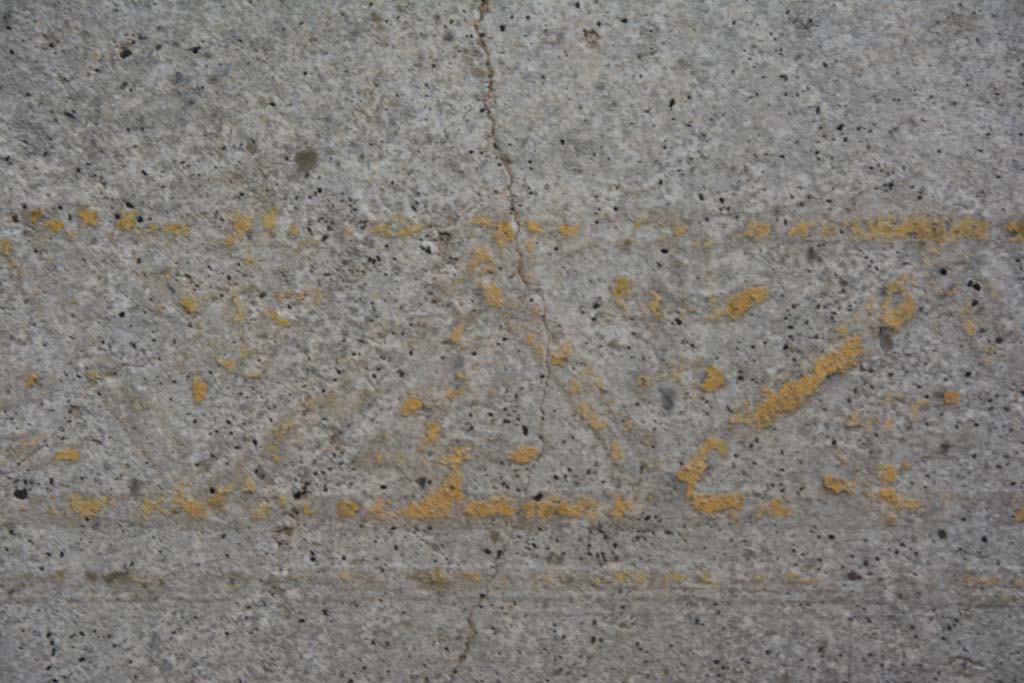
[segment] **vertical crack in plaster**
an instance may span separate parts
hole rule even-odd
[[[543,291],[539,284],[531,286],[530,281],[525,272],[526,258],[519,240],[520,227],[526,224],[521,219],[515,197],[515,179],[510,160],[502,151],[498,139],[498,129],[495,111],[496,96],[495,83],[495,72],[490,51],[482,25],[486,15],[490,10],[490,0],[480,0],[478,19],[473,24],[477,43],[484,57],[487,77],[487,86],[483,101],[483,107],[490,123],[491,140],[493,148],[506,177],[509,205],[517,255],[516,272],[524,286],[535,293],[540,302],[540,317],[544,334],[544,377],[539,408],[539,419],[538,438],[543,453],[545,443],[544,432],[545,408],[552,369],[550,361],[551,336],[547,318],[547,305]]]

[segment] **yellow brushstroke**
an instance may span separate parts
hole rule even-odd
[[[729,297],[724,308],[718,311],[714,317],[720,317],[727,316],[734,320],[738,319],[744,315],[754,306],[763,303],[767,300],[769,293],[769,288],[762,286],[756,286],[741,290]]]
[[[855,365],[856,361],[863,353],[862,337],[856,336],[847,339],[841,348],[815,360],[813,371],[795,380],[785,383],[776,391],[765,390],[763,400],[752,411],[734,416],[729,422],[750,424],[758,428],[763,429],[771,425],[782,415],[793,412],[803,405],[831,375],[844,373]]]

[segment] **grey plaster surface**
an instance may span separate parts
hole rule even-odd
[[[1024,681],[1024,268],[1024,46],[1021,2],[402,2],[0,2],[0,681]]]

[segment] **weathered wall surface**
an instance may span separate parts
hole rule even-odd
[[[0,679],[7,681],[415,680],[420,681],[1018,681],[1024,679],[1024,399],[1022,395],[1024,16],[1019,2],[580,2],[522,3],[0,3],[0,326],[5,371],[0,375]]]

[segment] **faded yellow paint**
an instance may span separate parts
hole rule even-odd
[[[264,311],[264,315],[280,327],[288,327],[292,325],[293,321],[282,317],[275,308],[269,308]]]
[[[1010,236],[1009,242],[1024,242],[1024,221],[1017,221],[1015,222],[1011,222],[1006,225],[1006,229]]]
[[[965,303],[961,311],[962,328],[969,337],[975,337],[977,333],[977,327],[973,319],[970,303],[966,302]]]
[[[496,308],[501,308],[504,303],[503,293],[497,285],[489,282],[481,282],[480,287],[481,291],[486,302],[489,306]]]
[[[78,448],[66,448],[64,449],[60,449],[55,452],[54,459],[56,461],[78,462],[80,456]]]
[[[251,231],[253,226],[253,221],[252,217],[244,214],[236,213],[232,218],[232,224],[233,232],[228,235],[225,239],[226,246],[233,246],[237,241]]]
[[[708,515],[714,515],[724,511],[737,512],[743,510],[745,497],[743,493],[718,493],[714,494],[706,493],[696,493],[692,498],[692,503],[695,509]]]
[[[218,365],[227,370],[231,371],[235,370],[237,364],[235,360],[229,357],[217,357],[216,361]]]
[[[276,207],[272,207],[263,214],[261,221],[263,228],[268,232],[273,232],[276,228],[278,218],[280,214],[280,210]]]
[[[754,240],[759,241],[769,238],[771,236],[772,228],[769,224],[758,221],[754,219],[749,219],[746,230],[743,234],[743,236]]]
[[[650,299],[647,305],[649,310],[656,318],[663,318],[662,305],[663,297],[654,290],[650,290]]]
[[[450,334],[450,342],[457,344],[461,343],[463,337],[465,332],[466,327],[466,323],[458,323],[452,330]]]
[[[580,230],[579,226],[575,225],[561,224],[558,228],[558,230],[563,236],[568,237],[575,237],[579,235]]]
[[[878,492],[878,499],[885,502],[898,509],[905,510],[913,510],[923,507],[923,502],[916,499],[906,498],[901,496],[891,487],[883,487]]]
[[[943,395],[943,400],[945,404],[950,405],[956,405],[960,403],[961,399],[961,395],[958,391],[950,389],[945,391]]]
[[[582,401],[577,405],[577,410],[583,419],[593,431],[598,432],[602,431],[607,426],[606,422],[602,420],[594,408],[588,402]]]
[[[536,458],[540,451],[537,447],[527,445],[523,445],[507,455],[507,459],[515,463],[525,465],[529,463]]]
[[[1020,506],[1014,514],[1013,518],[1016,523],[1024,523],[1024,505]]]
[[[544,234],[544,231],[540,224],[536,221],[530,220],[526,220],[526,227],[529,232],[536,234]]]
[[[737,414],[729,422],[750,424],[760,429],[768,428],[782,415],[793,412],[803,405],[831,375],[844,373],[855,365],[856,361],[863,353],[862,337],[856,336],[848,339],[840,349],[819,358],[815,361],[813,371],[795,380],[785,383],[776,391],[765,390],[762,402],[745,414]]]
[[[361,506],[356,501],[345,499],[337,501],[336,510],[337,516],[345,518],[354,517],[358,512]]]
[[[466,270],[470,275],[491,273],[495,268],[495,263],[492,256],[486,247],[481,246],[474,249],[466,265]]]
[[[424,435],[421,441],[421,447],[426,447],[438,441],[441,435],[442,431],[441,425],[436,422],[428,421],[424,427]]]
[[[702,391],[709,393],[716,391],[725,385],[725,378],[724,374],[712,365],[709,365],[706,370],[704,379],[699,386]]]
[[[769,293],[769,288],[762,286],[756,286],[741,290],[730,296],[726,303],[725,307],[716,313],[716,317],[720,317],[727,316],[734,320],[738,319],[746,314],[753,306],[761,304],[767,300]]]
[[[798,237],[805,238],[809,237],[810,230],[812,227],[812,223],[805,220],[801,220],[788,229],[787,233],[787,237]]]
[[[36,384],[39,378],[39,374],[33,372],[25,377],[24,384],[25,388],[29,389],[33,388]]]
[[[166,223],[162,228],[163,232],[182,237],[186,237],[190,236],[190,229],[187,225],[178,223]]]
[[[115,227],[117,230],[124,231],[134,229],[137,223],[137,212],[133,209],[128,209],[130,210],[123,211],[115,223]]]
[[[463,475],[461,471],[461,463],[468,458],[468,448],[461,447],[455,449],[451,454],[441,459],[441,463],[449,465],[449,471],[437,489],[429,493],[421,500],[409,503],[400,510],[399,514],[409,519],[437,519],[450,517],[453,513],[456,505],[464,500],[465,496],[463,492]]]
[[[892,464],[887,463],[879,465],[877,474],[881,482],[888,484],[892,484],[896,479],[898,475],[897,468]]]
[[[562,366],[572,357],[573,351],[571,345],[568,343],[564,343],[557,347],[551,350],[549,356],[549,360],[553,365]]]
[[[93,227],[98,227],[98,212],[90,208],[82,208],[77,213],[77,215],[84,226]]]
[[[905,278],[901,278],[887,285],[887,295],[882,305],[882,313],[881,322],[892,329],[899,330],[914,316],[917,308],[917,302],[907,289]],[[899,303],[894,305],[893,301],[898,295]]]
[[[596,500],[586,497],[577,497],[576,501],[572,502],[559,496],[554,496],[550,498],[546,498],[539,501],[531,500],[526,502],[523,506],[524,515],[527,519],[538,518],[548,519],[554,517],[579,518],[595,519],[597,515],[598,505]]]
[[[608,514],[613,518],[622,518],[632,512],[634,503],[630,500],[625,498],[620,495],[616,495],[612,505],[612,507]]]
[[[415,394],[409,394],[402,402],[399,412],[403,417],[407,417],[419,411],[423,406],[422,400]]]
[[[610,443],[609,456],[614,461],[618,461],[622,460],[623,456],[623,452],[619,441],[615,440]]]
[[[201,377],[194,377],[192,381],[192,392],[195,406],[201,404],[205,399],[207,395],[208,385]]]
[[[625,276],[618,276],[613,282],[611,286],[610,291],[616,304],[624,311],[626,310],[626,302],[632,293],[632,283],[631,279]]]
[[[891,217],[878,217],[862,220],[856,219],[847,221],[846,226],[852,234],[866,241],[884,240],[889,241],[917,240],[922,243],[937,245],[961,239],[987,240],[989,224],[984,220],[972,218],[965,218],[954,221],[947,229],[948,218],[929,216],[907,216],[901,220]]]
[[[159,512],[164,502],[164,497],[160,495],[157,499],[152,499],[145,497],[139,507],[139,512],[143,519],[148,520],[155,512]]]
[[[685,224],[681,224],[674,230],[673,235],[676,237],[681,237],[687,233],[689,229],[689,226]]]
[[[823,480],[824,487],[836,494],[846,493],[847,494],[853,494],[856,488],[857,480],[847,480],[830,475],[824,475]]]
[[[200,308],[200,304],[198,298],[191,294],[186,294],[179,299],[178,304],[182,309],[191,315],[197,314]]]
[[[206,505],[213,509],[223,510],[228,495],[233,492],[235,487],[233,483],[229,483],[224,485],[216,487],[211,495],[207,499]]]
[[[964,583],[969,586],[993,587],[1000,584],[1001,580],[999,576],[995,575],[987,577],[969,573],[964,574]]]
[[[51,231],[56,234],[62,231],[65,226],[64,220],[56,219],[49,219],[43,222],[43,226]]]
[[[516,234],[510,223],[506,222],[501,222],[496,225],[493,235],[493,238],[496,244],[500,247],[504,247],[515,242]]]
[[[83,496],[77,493],[72,493],[69,498],[68,504],[71,510],[76,514],[83,517],[94,517],[111,503],[106,496],[94,497]]]
[[[761,517],[768,515],[775,518],[785,518],[791,516],[793,511],[792,507],[786,504],[782,498],[776,497],[770,500],[759,509],[758,516]]]
[[[195,520],[204,519],[207,515],[207,511],[203,502],[187,495],[183,486],[179,486],[175,491],[171,502],[183,511],[190,519]]]
[[[708,467],[707,456],[711,451],[716,451],[721,455],[726,455],[728,451],[727,444],[722,439],[715,437],[708,437],[698,448],[696,455],[676,472],[676,479],[683,482],[687,485],[685,497],[692,500],[696,493],[696,487]]]
[[[257,489],[256,483],[251,476],[246,476],[243,482],[242,486],[242,490],[247,493],[255,493]]]
[[[503,517],[511,517],[515,516],[518,510],[518,503],[512,498],[501,496],[492,496],[491,498],[483,500],[474,500],[467,503],[463,510],[464,514],[469,517],[478,519],[482,518]]]

